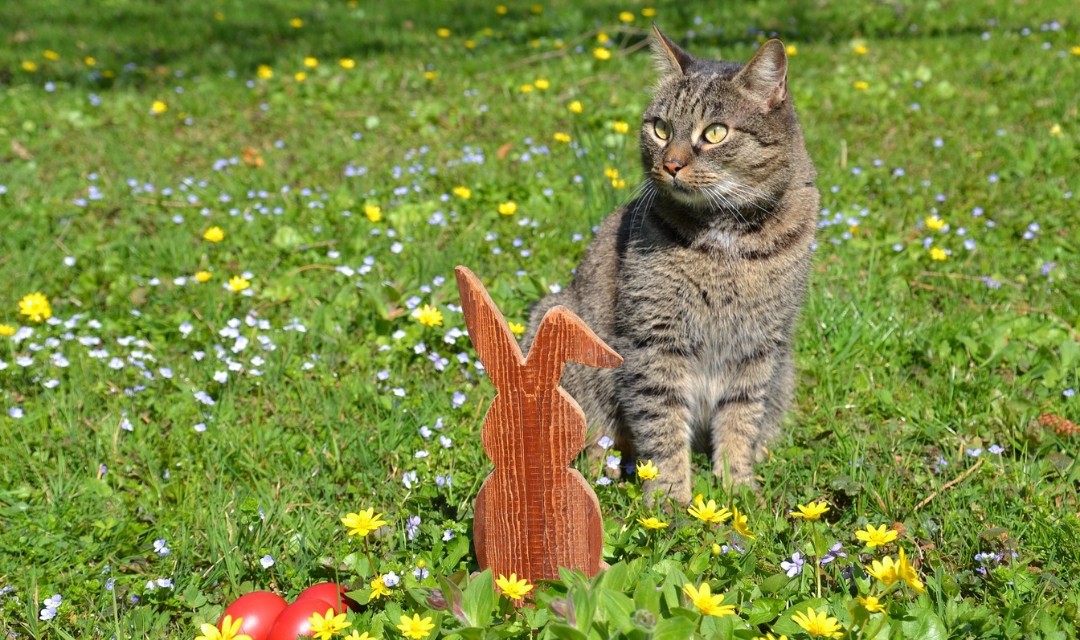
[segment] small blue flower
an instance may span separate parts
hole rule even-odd
[[[784,569],[788,577],[791,578],[801,574],[805,560],[799,551],[795,551],[792,555],[790,561],[781,561],[781,568]]]
[[[274,566],[275,562],[274,558],[269,554],[265,554],[260,560],[261,565],[264,569],[268,569],[273,566]]]

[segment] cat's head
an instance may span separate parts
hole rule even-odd
[[[654,27],[653,51],[661,76],[652,102],[644,113],[640,140],[644,171],[661,198],[701,215],[738,211],[746,212],[768,210],[795,177],[800,162],[810,166],[787,88],[787,58],[784,45],[777,39],[766,41],[747,64],[699,59],[687,53]]]

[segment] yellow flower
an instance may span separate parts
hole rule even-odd
[[[526,594],[533,589],[533,585],[529,584],[527,580],[523,578],[519,580],[516,573],[511,573],[509,579],[501,573],[495,581],[496,585],[504,595],[513,600],[522,600]]]
[[[431,81],[435,80],[438,76],[438,72],[433,70],[428,70],[423,73],[423,76],[426,80]]]
[[[533,91],[535,87],[531,84],[523,84],[520,88],[521,93],[529,93]]]
[[[824,501],[811,502],[806,505],[797,505],[798,513],[791,513],[792,517],[801,518],[808,520],[818,520],[825,513],[830,510],[828,506]]]
[[[631,23],[636,19],[633,13],[628,11],[620,12],[618,17],[621,22],[627,23]]]
[[[612,56],[611,50],[604,47],[598,47],[593,49],[593,53],[594,57],[598,60],[604,61],[609,60]]]
[[[438,28],[436,32],[437,36],[444,39],[448,38],[452,35],[450,29],[444,27],[442,28]]]
[[[658,469],[651,459],[647,461],[638,461],[636,464],[636,471],[639,478],[646,481],[655,479],[660,475]]]
[[[902,548],[898,552],[898,560],[896,564],[896,574],[898,578],[906,583],[911,588],[920,593],[925,593],[926,589],[913,567],[908,561]]]
[[[930,256],[932,260],[937,261],[943,261],[947,260],[948,256],[947,252],[943,249],[936,247],[930,248]]]
[[[411,619],[405,615],[400,616],[400,624],[396,625],[397,629],[406,637],[415,640],[424,640],[429,636],[431,631],[435,626],[432,622],[431,617],[420,618],[418,614],[414,614]]]
[[[249,288],[251,283],[246,279],[239,275],[234,275],[228,282],[229,288],[234,292],[240,292]]]
[[[45,50],[43,53],[43,57],[51,61],[57,61],[61,58],[60,54],[52,50]]]
[[[625,134],[629,132],[629,126],[627,122],[623,121],[615,121],[612,126],[616,133]]]
[[[884,611],[884,607],[878,598],[874,596],[869,595],[865,597],[857,597],[858,602],[870,613],[876,613]]]
[[[583,104],[579,100],[575,100],[570,102],[567,106],[568,110],[572,113],[577,114],[581,114],[583,111]]]
[[[168,105],[164,101],[158,100],[154,100],[151,106],[151,112],[156,115],[164,114],[168,109]]]
[[[602,31],[597,34],[596,38],[597,42],[601,44],[605,44],[610,41],[610,36]]]
[[[470,199],[472,194],[470,189],[464,185],[460,185],[452,189],[453,194],[461,199],[466,200]]]
[[[195,640],[251,640],[250,636],[238,633],[242,623],[242,619],[240,617],[233,619],[231,615],[226,615],[222,621],[220,629],[214,625],[205,623],[200,626],[202,635],[196,636]]]
[[[272,78],[274,74],[272,68],[268,65],[263,64],[258,66],[257,71],[257,75],[260,79],[267,80]]]
[[[500,203],[498,206],[498,214],[506,216],[510,216],[515,214],[518,208],[517,203],[511,200],[506,202]]]
[[[788,57],[792,57],[798,55],[798,50],[797,45],[793,44],[789,44],[785,46],[785,51]]]
[[[206,270],[200,270],[194,274],[195,280],[200,283],[204,283],[210,280],[212,276],[211,272]]]
[[[748,539],[754,539],[755,537],[748,527],[748,518],[745,514],[741,514],[736,507],[732,507],[732,527],[737,533]]]
[[[303,28],[304,23],[303,19],[297,17],[293,17],[289,22],[290,26],[295,29]]]
[[[624,179],[612,179],[611,182],[611,186],[615,189],[622,189],[626,188],[627,184]]]
[[[572,140],[570,136],[564,132],[555,132],[553,135],[553,139],[558,142],[563,143],[568,143]]]
[[[470,39],[466,39],[463,43],[466,48],[469,49],[473,49],[476,47],[476,43],[474,40]]]
[[[853,50],[856,55],[866,55],[869,51],[868,47],[864,44],[856,44],[853,48]]]
[[[312,69],[317,67],[319,63],[317,58],[312,56],[306,56],[303,60],[304,66],[308,68],[313,68]]]
[[[550,81],[544,78],[539,78],[534,82],[534,86],[539,90],[547,90],[550,86]]]
[[[91,67],[95,66],[97,62],[95,58],[92,56],[86,56],[83,61],[86,65]]]
[[[865,81],[860,80],[853,82],[853,88],[859,91],[864,91],[869,89],[869,83]]]
[[[351,58],[341,58],[339,60],[339,64],[343,69],[350,70],[356,67],[356,61]]]
[[[734,614],[736,608],[732,605],[723,605],[723,596],[711,594],[710,586],[707,582],[703,582],[699,587],[695,588],[690,582],[684,586],[683,591],[691,600],[694,605],[704,615],[722,617]]]
[[[530,12],[536,15],[540,15],[543,11],[543,6],[539,4],[533,4],[530,8]]]
[[[348,528],[348,535],[352,536],[356,535],[361,537],[365,537],[379,528],[388,524],[387,522],[382,520],[382,514],[375,514],[373,508],[369,508],[358,513],[349,513],[341,519],[342,524]]]
[[[711,552],[713,556],[718,556],[724,551],[721,545],[717,543],[713,543],[711,547]]]
[[[1060,124],[1056,123],[1049,129],[1050,135],[1054,137],[1059,137],[1063,136],[1063,130]]]
[[[368,632],[363,632],[362,634],[356,630],[354,630],[344,637],[344,640],[374,640],[369,634]]]
[[[217,243],[223,240],[225,236],[224,232],[219,226],[212,226],[205,231],[203,235],[204,240],[214,243]]]
[[[38,69],[38,65],[34,62],[29,60],[25,60],[21,62],[21,68],[25,71],[29,73],[35,73]]]
[[[0,336],[5,337],[9,337],[15,334],[17,331],[16,327],[8,324],[0,324]]]
[[[329,608],[324,615],[317,612],[312,614],[308,621],[314,637],[320,640],[328,640],[338,633],[351,625],[351,622],[347,621],[345,613],[334,615],[334,608]]]
[[[293,77],[296,82],[301,83],[307,80],[307,73],[302,71],[299,72],[295,73]]]
[[[892,529],[887,529],[884,524],[876,528],[872,525],[868,524],[865,530],[857,530],[855,533],[856,538],[864,543],[867,547],[874,548],[882,546],[896,540],[898,536],[898,532]]]
[[[809,608],[804,612],[796,612],[791,619],[812,637],[838,638],[843,636],[843,629],[838,620],[827,615],[826,612],[817,612],[814,608]]]
[[[368,602],[369,603],[381,597],[385,597],[391,594],[392,590],[386,586],[381,575],[376,575],[370,582],[370,592]]]
[[[898,567],[893,561],[891,557],[887,556],[880,561],[874,560],[871,566],[865,567],[866,573],[883,583],[886,587],[890,586],[899,579],[898,571]]]
[[[1070,49],[1070,53],[1073,55],[1080,56],[1080,45],[1075,45],[1077,46],[1072,46]]]
[[[753,640],[787,640],[787,635],[780,635],[778,638],[771,633],[766,633],[766,636],[758,636]]]
[[[525,333],[526,328],[524,324],[516,322],[508,322],[508,327],[514,335],[520,336]]]
[[[656,13],[656,9],[651,7],[646,7],[641,10],[642,16],[648,18],[655,17]]]
[[[716,502],[711,499],[706,503],[700,494],[694,497],[693,503],[688,509],[688,513],[692,516],[707,523],[714,524],[722,523],[729,519],[732,514],[726,507],[718,509]]]
[[[666,522],[662,521],[655,517],[650,517],[646,518],[639,518],[638,521],[645,529],[652,530],[665,529],[670,525]]]
[[[935,215],[924,217],[924,223],[927,229],[934,231],[940,231],[945,228],[946,224],[941,218]]]
[[[503,16],[507,15],[508,11],[507,7],[504,5],[498,5],[495,7],[495,11],[498,15]]]
[[[378,222],[382,220],[383,216],[380,206],[376,205],[368,204],[364,206],[364,215],[372,222]]]
[[[412,316],[423,325],[428,327],[441,326],[443,322],[443,316],[440,310],[427,304],[412,311]]]
[[[604,172],[604,176],[610,180],[614,180],[618,179],[619,175],[618,170],[612,167],[605,167]]]
[[[225,16],[223,12],[219,11],[216,11],[213,15],[214,19],[219,22],[224,20]]]
[[[18,302],[18,306],[20,314],[28,317],[31,321],[40,323],[52,317],[52,312],[49,300],[41,292],[34,292],[25,296]]]

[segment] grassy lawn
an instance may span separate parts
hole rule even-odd
[[[316,581],[335,580],[367,597],[371,579],[393,572],[402,582],[350,617],[354,629],[393,639],[401,612],[430,616],[444,637],[528,637],[530,627],[560,638],[806,635],[791,616],[810,607],[836,618],[851,637],[1074,638],[1080,617],[1080,287],[1080,23],[1070,0],[893,2],[548,2],[533,3],[276,1],[173,2],[43,0],[0,3],[6,45],[0,49],[0,547],[0,638],[192,638],[240,594],[263,588],[291,598]],[[478,568],[469,543],[474,497],[490,466],[479,445],[480,423],[493,394],[464,332],[452,267],[464,263],[480,276],[510,321],[525,322],[530,304],[568,279],[600,218],[632,196],[641,176],[635,134],[655,76],[645,41],[652,20],[695,54],[744,61],[771,34],[790,46],[789,84],[819,177],[822,208],[815,268],[796,346],[801,385],[787,429],[758,468],[761,494],[725,494],[700,459],[695,490],[746,515],[753,538],[675,510],[649,510],[634,480],[595,484],[605,519],[605,560],[621,568],[590,587],[577,577],[537,587],[537,608],[511,614],[503,598],[469,618],[485,635],[425,598]],[[680,590],[707,581],[737,615],[706,620]],[[903,550],[926,590],[899,579],[888,588],[866,568]],[[347,536],[340,518],[371,507],[391,525],[364,539]],[[854,532],[872,525],[898,531],[885,547],[866,548]],[[51,319],[20,315],[19,301],[36,291],[49,301]],[[831,507],[817,522],[790,515],[812,500]],[[426,304],[441,312],[442,324],[428,327],[413,315]],[[639,524],[652,515],[670,524],[659,534]],[[598,482],[604,470],[582,462],[585,478]],[[866,596],[880,597],[883,613],[867,611]]]

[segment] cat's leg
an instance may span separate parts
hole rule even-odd
[[[757,489],[753,473],[753,464],[761,455],[764,442],[774,434],[786,403],[778,397],[777,380],[787,380],[793,376],[784,365],[785,360],[781,351],[763,349],[750,354],[732,368],[733,374],[719,396],[715,398],[711,428],[712,432],[712,462],[714,474],[721,477],[725,486],[744,485]]]
[[[616,387],[621,415],[632,440],[638,462],[651,461],[660,472],[657,478],[643,482],[643,491],[649,503],[657,490],[677,501],[687,504],[691,499],[691,477],[690,458],[691,436],[685,390],[688,365],[686,360],[655,352],[653,348],[623,349],[626,354],[622,368],[614,370],[618,379]]]

